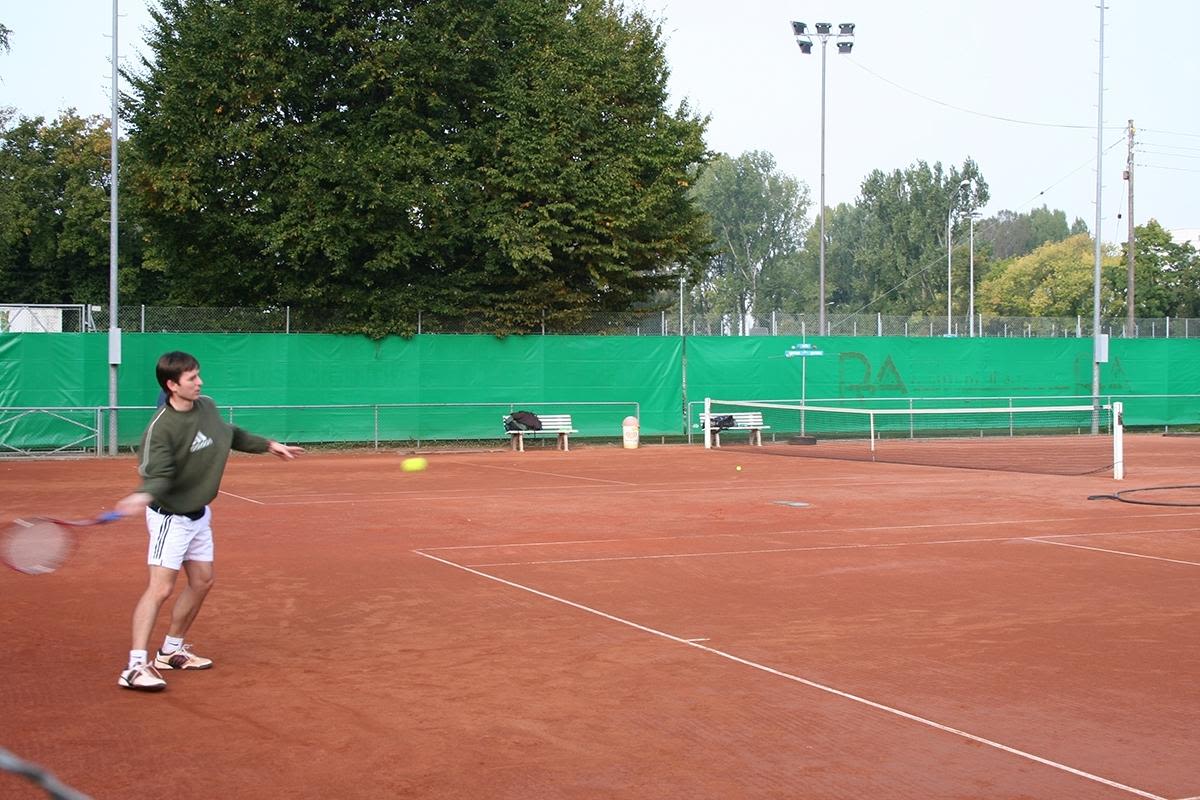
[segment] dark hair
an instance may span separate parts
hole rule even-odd
[[[156,368],[156,378],[161,388],[165,391],[170,392],[167,386],[168,381],[178,382],[183,373],[199,368],[199,362],[195,357],[187,353],[179,351],[172,351],[160,356]]]

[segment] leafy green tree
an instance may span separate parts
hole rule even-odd
[[[853,247],[852,258],[838,260],[831,276],[832,283],[848,305],[890,313],[933,311],[945,304],[945,268],[947,219],[952,213],[956,232],[969,209],[986,205],[989,189],[975,162],[968,158],[962,167],[945,170],[940,163],[915,162],[910,168],[886,173],[876,169],[863,181],[858,202],[860,216],[856,240],[845,244]],[[827,256],[827,275],[831,272]],[[969,179],[969,187],[960,186]]]
[[[1059,317],[1087,316],[1092,313],[1094,286],[1094,243],[1087,234],[1078,234],[1060,241],[1043,244],[1031,253],[1000,263],[981,283],[977,292],[977,307],[984,313],[1008,316]],[[1120,309],[1121,302],[1115,287],[1122,268],[1118,254],[1110,248],[1101,259],[1101,315],[1110,317]]]
[[[22,118],[0,133],[0,264],[0,297],[7,301],[37,303],[101,303],[108,299],[110,145],[109,122],[101,117],[81,118],[70,110],[48,124],[41,118]],[[120,248],[122,287],[136,291],[139,284],[140,242],[135,231],[127,231]]]
[[[1190,243],[1175,243],[1168,231],[1152,218],[1147,224],[1135,227],[1135,317],[1200,317],[1200,255]],[[1118,285],[1123,295],[1127,280],[1127,273],[1118,278]]]
[[[992,217],[987,218],[976,224],[976,239],[981,246],[989,248],[992,256],[999,261],[1030,253],[1044,243],[1061,241],[1069,236],[1088,232],[1086,224],[1079,218],[1068,228],[1065,211],[1059,210],[1050,210],[1046,205],[1023,213],[1004,210]]]
[[[747,334],[756,324],[755,309],[779,307],[780,298],[792,295],[798,276],[797,263],[809,200],[807,186],[777,169],[774,158],[768,152],[747,152],[736,158],[720,154],[701,171],[692,190],[692,197],[708,218],[713,254],[699,288],[707,307],[736,321],[739,334]]]
[[[637,10],[627,13],[613,0],[447,0],[398,4],[390,0],[227,0],[163,0],[126,108],[136,159],[132,188],[142,194],[152,243],[149,261],[167,277],[174,301],[202,303],[287,303],[372,335],[412,330],[418,309],[450,317],[476,315],[497,332],[534,329],[543,317],[624,308],[672,283],[669,266],[698,264],[704,243],[703,220],[687,199],[688,167],[704,159],[703,121],[685,108],[665,109],[667,72],[659,27]]]

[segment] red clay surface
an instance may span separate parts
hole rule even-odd
[[[686,446],[430,454],[427,472],[401,473],[399,453],[315,454],[288,465],[265,456],[234,456],[215,507],[217,583],[188,639],[217,665],[207,672],[167,673],[167,692],[144,696],[115,686],[127,654],[130,611],[144,584],[145,527],[135,520],[90,530],[71,563],[53,576],[0,575],[0,744],[98,799],[151,793],[178,798],[803,798],[1200,798],[1200,508],[1156,507],[1086,499],[1118,488],[1199,483],[1200,449],[1193,440],[1127,436],[1127,481],[773,457],[738,446],[710,452]],[[91,515],[135,487],[134,460],[0,462],[0,514]],[[0,772],[0,798],[42,798],[24,779]]]

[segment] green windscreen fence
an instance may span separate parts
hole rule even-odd
[[[483,439],[506,440],[501,418],[513,410],[570,414],[580,436],[618,437],[625,417],[639,416],[644,430],[679,432],[682,404],[682,339],[658,337],[562,337],[420,336],[410,339],[320,335],[128,334],[123,337],[119,389],[121,446],[135,445],[159,395],[153,367],[163,351],[184,350],[200,359],[204,390],[236,425],[288,442],[339,442]],[[95,412],[70,409],[108,405],[107,334],[0,334],[0,447],[59,447],[96,427]]]
[[[672,337],[420,335],[410,339],[306,334],[124,334],[119,386],[119,440],[122,447],[136,444],[160,391],[152,372],[160,353],[183,349],[201,360],[205,390],[235,423],[258,433],[289,442],[339,442],[491,439],[504,442],[500,419],[512,410],[570,414],[581,436],[619,437],[624,417],[639,416],[642,436],[678,436],[695,430],[697,408],[706,395],[727,400],[819,400],[866,406],[915,402],[923,398],[1042,397],[1088,397],[1092,389],[1092,343],[1090,339],[945,339],[882,337],[817,337],[803,342],[814,355],[788,358],[798,337]],[[108,404],[107,333],[29,334],[0,334],[0,451],[65,447],[95,437],[109,415],[95,410]],[[1200,422],[1200,339],[1112,340],[1109,361],[1101,370],[1101,397],[1126,402],[1126,425],[1191,425]]]

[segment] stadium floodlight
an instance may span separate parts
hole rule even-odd
[[[834,38],[839,54],[849,54],[852,48],[855,24],[848,22],[838,24],[838,33],[834,33],[832,23],[820,22],[814,24],[816,35],[821,43],[821,93],[820,140],[819,244],[818,299],[819,308],[818,334],[827,334],[825,290],[825,256],[826,244],[825,221],[825,134],[826,84],[826,50],[829,39]],[[792,30],[802,54],[811,55],[813,42],[807,35],[808,26],[805,22],[791,21]]]

